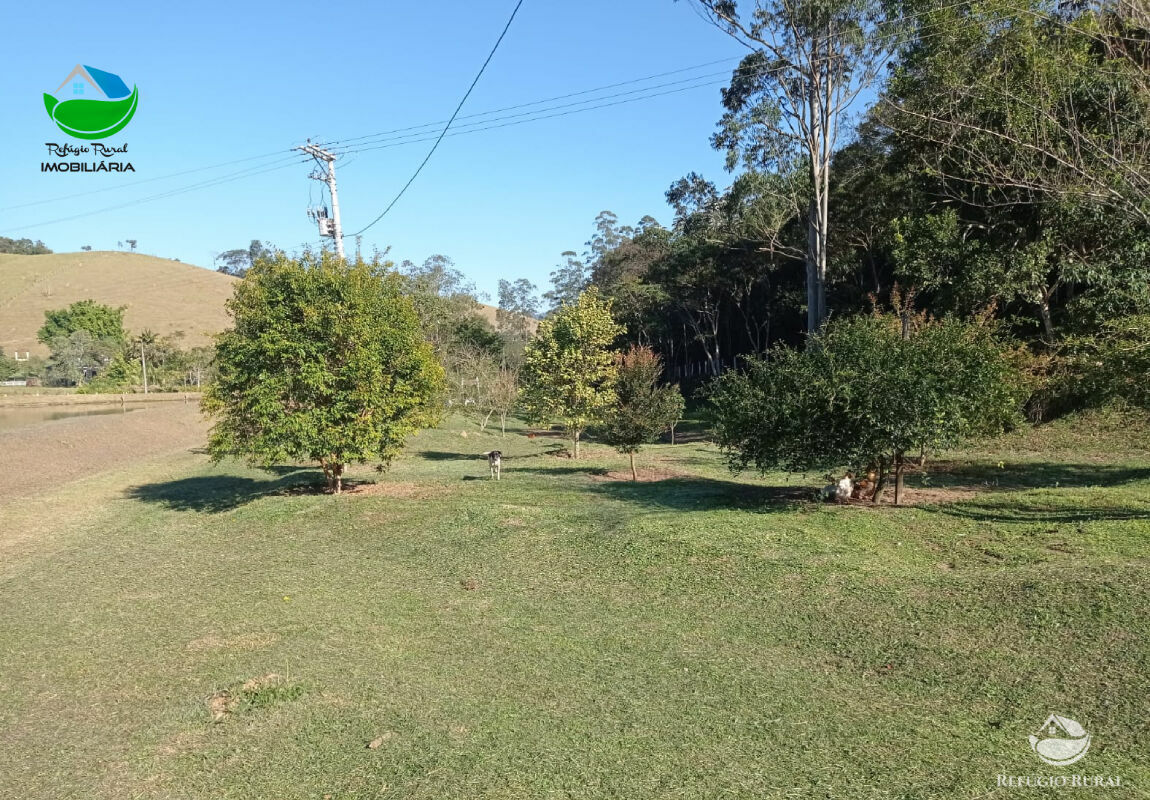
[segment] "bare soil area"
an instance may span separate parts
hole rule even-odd
[[[31,495],[62,484],[159,455],[205,445],[208,424],[200,415],[197,403],[159,403],[130,413],[69,418],[0,431],[0,451],[11,468],[5,481],[0,481],[0,501]],[[28,464],[28,469],[20,469],[19,464]]]

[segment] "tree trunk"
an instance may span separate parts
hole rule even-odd
[[[144,394],[148,394],[148,389],[147,368],[146,357],[143,348],[141,348],[141,358],[143,382],[143,386]]]
[[[889,464],[886,459],[880,458],[878,462],[877,469],[876,483],[871,498],[872,504],[878,504],[882,493],[886,486]]]
[[[1056,338],[1049,302],[1049,291],[1043,290],[1038,301],[1038,310],[1043,329],[1043,337],[1044,341],[1047,346],[1053,346]]]
[[[337,495],[342,493],[342,477],[344,466],[342,463],[336,463],[333,467],[335,486],[334,490]]]
[[[903,488],[903,472],[904,460],[903,453],[900,451],[895,454],[894,460],[895,474],[895,495],[894,504],[899,506]]]
[[[573,437],[573,459],[578,460],[580,451],[580,435],[581,431],[575,430]]]
[[[507,415],[504,413],[500,413],[501,436],[505,437],[506,433],[506,421]]]
[[[805,260],[806,274],[807,318],[807,333],[812,334],[817,332],[820,322],[819,316],[817,263],[816,259],[817,237],[815,210],[815,202],[813,198],[808,213],[808,240]]]
[[[677,423],[670,425],[670,444],[673,445],[675,444],[675,430]]]
[[[630,459],[630,465],[632,476],[633,481],[637,482],[637,473],[635,465],[635,455],[633,451],[629,453]]]

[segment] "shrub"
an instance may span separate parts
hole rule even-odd
[[[710,394],[718,442],[736,471],[752,466],[763,472],[773,469],[805,471],[846,466],[877,469],[879,479],[872,499],[878,502],[890,471],[894,470],[896,486],[895,503],[900,500],[903,469],[908,456],[955,445],[969,437],[999,432],[1016,418],[1022,397],[1018,378],[1006,355],[987,328],[950,319],[935,322],[923,321],[904,332],[902,319],[875,315],[832,321],[801,350],[778,347],[761,359],[749,360],[747,371],[723,375]]]

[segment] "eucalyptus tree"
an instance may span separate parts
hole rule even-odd
[[[769,188],[779,200],[772,217],[779,227],[793,217],[804,220],[807,236],[800,248],[806,265],[807,332],[816,332],[826,315],[826,292],[830,223],[831,172],[833,156],[864,93],[875,86],[897,42],[889,3],[880,0],[756,0],[750,4],[731,0],[696,0],[708,18],[718,27],[751,50],[734,72],[729,86],[722,93],[725,112],[712,139],[713,146],[727,153],[727,168],[734,171],[741,163],[749,172],[761,172],[776,176]]]

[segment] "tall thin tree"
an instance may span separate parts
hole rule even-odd
[[[773,172],[785,179],[778,185],[794,217],[806,218],[807,239],[803,252],[806,267],[808,332],[816,331],[827,314],[825,288],[828,260],[829,204],[832,157],[859,95],[875,84],[896,43],[887,4],[881,0],[759,0],[741,5],[734,0],[695,0],[711,22],[751,50],[733,74],[730,86],[722,92],[725,112],[711,143],[727,153],[727,167],[733,170],[741,162],[748,170]]]

